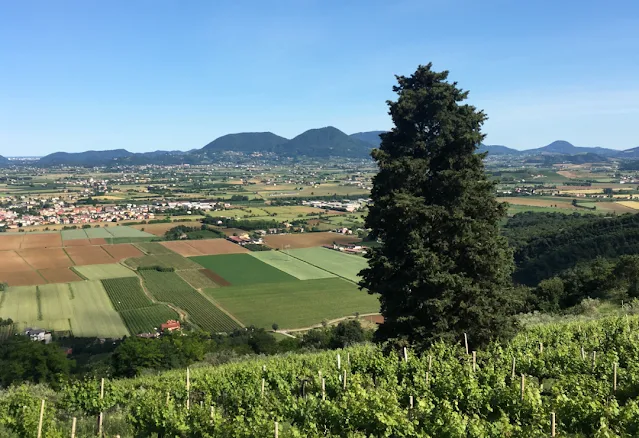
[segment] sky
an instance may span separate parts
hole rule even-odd
[[[540,147],[560,138],[579,146],[598,146],[623,149],[639,146],[639,3],[635,0],[616,1],[410,0],[188,0],[118,0],[100,1],[0,0],[0,155],[15,156],[123,148],[133,152],[200,148],[224,133],[268,131],[290,138],[310,128],[334,126],[348,133],[392,128],[386,102],[396,96],[392,91],[396,75],[410,75],[421,64],[432,62],[435,70],[450,70],[450,79],[470,91],[469,102],[488,113],[485,142],[522,149]]]

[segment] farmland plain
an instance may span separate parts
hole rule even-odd
[[[286,252],[294,257],[319,268],[354,282],[359,282],[359,272],[364,268],[368,267],[367,260],[361,256],[345,254],[341,252],[321,247],[319,248],[307,248],[288,250]]]
[[[335,277],[336,275],[302,261],[289,255],[285,252],[279,251],[260,251],[250,253],[251,256],[256,258],[261,261],[270,265],[275,268],[295,277],[300,280],[305,280],[327,278]]]
[[[178,320],[178,315],[174,310],[163,304],[155,304],[150,306],[120,311],[120,315],[131,334],[150,333],[160,329],[161,324],[171,319]]]
[[[233,285],[241,285],[263,283],[277,283],[291,281],[299,281],[295,277],[277,269],[261,261],[249,254],[227,254],[225,255],[204,256],[192,257],[191,259],[207,269],[211,270],[222,277]]]
[[[89,280],[99,280],[112,278],[129,277],[136,277],[136,273],[119,264],[115,263],[109,264],[102,264],[82,266],[78,266],[71,268],[83,277]]]

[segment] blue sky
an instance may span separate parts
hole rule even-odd
[[[502,144],[520,149],[542,146],[560,138],[581,146],[601,146],[621,149],[639,146],[639,2],[633,1],[393,0],[338,1],[330,0],[206,0],[16,1],[0,0],[0,155],[39,155],[57,151],[123,148],[133,151],[198,148],[226,132],[271,131],[289,138],[311,128],[333,125],[348,133],[391,128],[385,101],[393,98],[394,74],[410,74],[418,65],[433,61],[435,69],[450,70],[452,79],[471,92],[471,102],[486,111],[490,119],[484,129],[489,144]]]

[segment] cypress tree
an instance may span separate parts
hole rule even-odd
[[[505,217],[507,206],[496,201],[493,182],[487,178],[483,163],[484,154],[475,153],[484,136],[480,130],[487,117],[483,112],[463,102],[469,94],[447,80],[448,71],[436,72],[428,65],[419,67],[411,77],[396,76],[398,84],[392,88],[399,98],[388,103],[394,126],[390,132],[381,135],[381,145],[371,153],[380,170],[373,180],[372,201],[366,221],[374,237],[382,240],[382,245],[368,253],[369,267],[362,271],[361,287],[379,295],[385,322],[377,332],[378,339],[403,344],[408,342],[422,349],[437,340],[459,341],[466,332],[474,348],[485,345],[489,340],[506,338],[513,334],[515,308],[512,290],[513,257],[506,240],[500,234],[500,221]]]

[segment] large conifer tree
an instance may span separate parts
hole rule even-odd
[[[388,101],[394,128],[382,136],[381,146],[372,153],[380,171],[373,179],[372,202],[366,222],[374,237],[380,238],[383,245],[369,253],[369,267],[363,271],[361,285],[372,293],[379,293],[385,322],[378,331],[379,339],[412,344],[422,348],[439,339],[458,340],[466,331],[473,346],[480,346],[492,339],[501,339],[510,335],[514,329],[513,310],[511,302],[513,259],[506,241],[499,233],[499,223],[506,213],[506,206],[496,201],[493,183],[486,177],[482,156],[475,151],[484,137],[480,131],[486,115],[472,106],[462,103],[469,94],[446,80],[449,72],[434,72],[429,65],[419,67],[411,77],[397,76],[398,85],[392,88],[398,95],[397,101]]]

